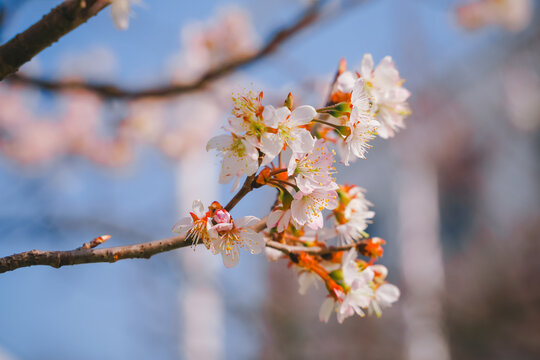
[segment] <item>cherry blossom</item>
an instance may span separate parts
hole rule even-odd
[[[404,118],[410,114],[410,110],[407,101],[411,93],[406,89],[402,87],[403,79],[401,79],[398,71],[395,67],[391,57],[387,55],[374,69],[374,63],[371,54],[366,54],[362,60],[361,71],[361,77],[365,82],[365,87],[367,94],[373,101],[373,110],[377,115],[377,120],[382,124],[378,129],[378,135],[384,138],[393,137],[398,128],[404,128]]]
[[[208,226],[207,217],[203,203],[199,200],[195,200],[192,206],[192,210],[189,217],[185,217],[179,220],[173,227],[172,231],[192,239],[194,245],[197,245],[201,240],[208,248]]]
[[[228,268],[236,266],[239,262],[240,252],[240,248],[246,248],[253,254],[261,253],[264,248],[265,243],[263,234],[257,232],[251,228],[259,222],[259,218],[252,216],[247,216],[234,221],[230,216],[225,214],[225,209],[217,217],[219,222],[208,229],[211,243],[210,248],[214,254],[221,254],[224,265]],[[216,215],[213,219],[216,220]]]
[[[256,172],[259,166],[258,160],[259,154],[255,146],[244,139],[231,135],[221,135],[211,138],[207,145],[207,151],[216,148],[222,158],[222,166],[219,181],[221,183],[227,183],[237,176],[238,180],[243,174],[250,175]]]
[[[291,158],[288,167],[288,176],[295,176],[296,184],[302,193],[309,193],[316,189],[324,189],[331,190],[336,188],[334,180],[332,176],[334,169],[333,164],[335,160],[331,150],[330,152],[323,138],[316,141],[312,152],[307,154],[295,153]]]
[[[305,225],[313,229],[323,228],[324,220],[322,214],[322,210],[327,209],[332,210],[338,205],[337,198],[336,187],[330,190],[324,190],[318,189],[308,194],[301,192],[296,193],[291,205],[291,217],[300,225]]]
[[[370,220],[374,217],[375,213],[368,208],[373,205],[365,199],[365,189],[355,186],[353,187],[341,187],[339,191],[340,207],[334,211],[336,225],[334,226],[338,236],[338,244],[349,244],[361,238],[365,235],[364,231],[367,227]]]
[[[275,158],[283,148],[285,144],[289,146],[294,153],[309,153],[313,148],[315,140],[308,130],[301,127],[309,123],[316,117],[316,111],[312,106],[304,105],[295,109],[291,112],[287,107],[281,107],[276,109],[272,106],[266,106],[263,113],[263,118],[269,122],[269,127],[274,128],[277,132],[265,132],[262,138],[262,151],[271,159]]]

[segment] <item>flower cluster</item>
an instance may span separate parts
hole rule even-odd
[[[365,158],[370,140],[377,136],[388,138],[394,136],[410,111],[407,102],[410,93],[402,87],[403,82],[389,57],[384,58],[378,66],[374,67],[371,55],[365,55],[360,73],[347,72],[343,64],[334,84],[326,106],[318,109],[309,105],[294,106],[291,93],[285,100],[283,105],[278,107],[263,104],[263,93],[252,92],[235,97],[233,111],[224,128],[226,133],[210,138],[206,150],[216,150],[221,162],[220,183],[234,182],[233,189],[238,188],[242,178],[247,177],[238,193],[224,208],[215,201],[206,211],[200,202],[195,202],[191,216],[183,219],[175,225],[174,230],[184,235],[195,244],[200,241],[215,254],[221,254],[225,265],[229,267],[238,264],[240,247],[259,253],[266,247],[270,259],[287,258],[292,266],[299,270],[300,292],[304,293],[311,284],[323,281],[328,291],[328,298],[321,307],[320,319],[325,322],[335,310],[339,322],[355,314],[363,316],[365,311],[381,315],[381,309],[390,305],[399,298],[399,290],[393,285],[386,283],[387,269],[376,262],[383,254],[384,239],[370,237],[366,230],[375,215],[370,209],[372,205],[365,197],[365,190],[357,186],[338,184],[336,177],[336,149],[341,155],[341,162],[347,165],[356,158]],[[248,191],[269,185],[277,190],[277,197],[265,221],[250,216],[234,221],[229,212]]]

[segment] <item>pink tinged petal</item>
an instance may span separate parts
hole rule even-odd
[[[223,209],[220,209],[216,211],[213,217],[213,219],[216,223],[220,224],[225,223],[230,223],[231,221],[231,216],[227,210]]]
[[[286,122],[291,113],[289,109],[285,107],[279,107],[281,108],[276,109],[274,114],[277,120],[278,124],[282,124],[282,123]]]
[[[269,215],[267,219],[267,227],[270,229],[275,228],[283,213],[283,211],[281,210],[273,210]]]
[[[316,230],[324,227],[324,219],[322,215],[322,213],[318,213],[310,218],[306,225],[310,228],[314,230]]]
[[[239,262],[240,255],[239,250],[237,245],[233,245],[230,251],[228,252],[223,251],[221,252],[223,263],[227,268],[231,268],[236,266]]]
[[[334,309],[335,303],[333,299],[331,298],[327,298],[322,304],[320,309],[319,312],[319,318],[321,322],[323,322],[327,323]]]
[[[252,229],[244,229],[239,236],[240,239],[245,246],[250,250],[252,254],[258,254],[262,252],[265,247],[265,242],[264,235],[256,232]]]
[[[291,130],[290,134],[292,138],[291,140],[287,140],[287,144],[290,146],[291,150],[295,153],[310,153],[313,149],[315,142],[315,140],[308,130],[301,128],[296,128]]]
[[[212,225],[212,229],[218,232],[228,231],[232,230],[234,226],[233,225],[232,223],[219,223],[213,226]]]
[[[291,125],[297,126],[301,125],[305,125],[311,122],[315,117],[317,113],[315,109],[311,106],[307,105],[303,105],[298,107],[291,112],[289,121]]]
[[[291,206],[291,215],[294,220],[295,221],[300,225],[304,225],[309,219],[307,212],[308,211],[305,207],[304,201],[302,199],[303,194],[301,193],[297,193],[294,200],[292,201]]]
[[[303,154],[295,153],[294,152],[291,156],[290,160],[288,165],[287,172],[289,176],[293,176],[299,162],[299,161],[303,156]]]
[[[361,76],[369,80],[370,79],[372,75],[372,71],[374,66],[374,62],[371,54],[365,54],[362,61],[361,66]]]
[[[286,230],[288,226],[291,219],[291,210],[289,209],[287,210],[286,210],[279,222],[278,224],[277,231],[281,233],[282,232]]]
[[[185,235],[191,227],[193,225],[193,221],[191,217],[185,217],[181,219],[173,226],[172,231],[180,234],[181,235]]]

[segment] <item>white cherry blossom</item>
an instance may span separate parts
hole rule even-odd
[[[312,229],[322,228],[324,224],[324,220],[322,214],[323,209],[333,210],[338,204],[337,199],[336,187],[330,191],[318,189],[308,194],[301,192],[296,193],[291,204],[291,213],[292,219],[300,225],[305,225]]]
[[[288,176],[295,176],[296,184],[302,193],[309,193],[317,189],[322,189],[331,190],[336,188],[334,180],[332,176],[334,168],[333,165],[334,161],[334,157],[331,151],[329,151],[327,146],[323,139],[318,139],[315,144],[312,152],[305,154],[298,153],[293,155],[290,160],[288,167]]]
[[[211,149],[216,149],[222,157],[222,166],[219,181],[221,183],[228,183],[235,177],[239,178],[245,174],[249,176],[256,172],[259,166],[258,160],[259,154],[255,146],[244,139],[235,136],[227,135],[222,135],[211,138],[207,145],[207,151]]]
[[[262,252],[265,246],[264,236],[251,228],[261,220],[253,216],[247,216],[236,220],[229,219],[229,222],[222,222],[212,226],[208,230],[211,244],[210,247],[214,254],[221,254],[224,265],[228,268],[236,266],[239,262],[240,252],[240,248],[246,248],[253,254],[257,254]],[[225,216],[220,215],[221,219],[225,221]]]
[[[271,106],[264,107],[263,117],[268,126],[276,130],[275,132],[265,132],[261,138],[262,146],[261,150],[266,154],[270,161],[278,155],[286,144],[288,145],[294,153],[309,153],[313,148],[315,141],[309,131],[301,127],[302,126],[310,123],[316,116],[316,111],[312,106],[304,105],[298,107],[291,112],[287,107],[281,107],[276,109]]]
[[[291,209],[282,210],[284,209],[274,209],[269,215],[267,219],[267,225],[268,229],[273,229],[271,228],[277,227],[277,231],[280,233],[286,230],[291,220]]]
[[[373,110],[377,115],[377,119],[381,124],[378,130],[378,134],[383,138],[393,137],[398,129],[404,127],[404,118],[410,114],[410,110],[407,101],[411,93],[406,89],[402,87],[403,79],[401,79],[398,71],[395,67],[391,57],[387,55],[374,69],[374,63],[371,54],[366,54],[362,60],[361,71],[361,77],[365,82],[365,87],[368,95],[373,101]]]
[[[349,190],[347,194],[350,199],[345,207],[345,208],[340,216],[336,216],[336,223],[335,227],[338,237],[338,241],[340,245],[349,244],[363,237],[363,233],[371,219],[374,217],[375,213],[368,208],[373,205],[365,198],[365,189],[356,186]]]
[[[192,205],[192,211],[189,217],[185,217],[181,219],[173,226],[172,231],[177,233],[181,235],[186,235],[186,238],[191,238],[194,245],[197,245],[199,241],[203,241],[207,246],[208,237],[206,213],[203,203],[199,200],[195,200]]]

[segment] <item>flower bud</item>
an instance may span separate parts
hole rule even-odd
[[[217,224],[224,223],[228,223],[231,221],[231,217],[229,213],[229,212],[224,209],[221,209],[216,211],[213,217],[213,219]]]

